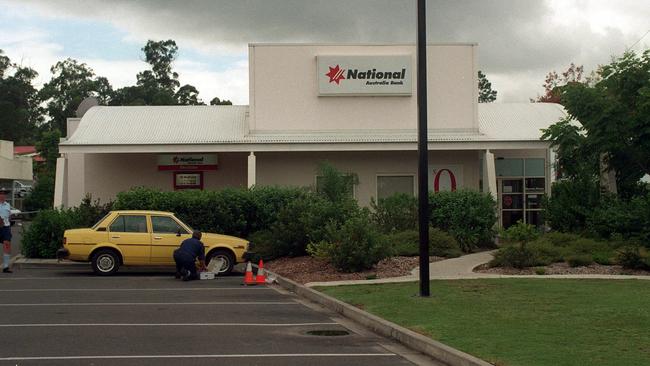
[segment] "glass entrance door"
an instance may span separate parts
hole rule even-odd
[[[501,212],[502,227],[506,229],[520,220],[524,221],[524,180],[523,179],[500,179],[498,187],[500,212]]]

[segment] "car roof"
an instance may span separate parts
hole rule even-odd
[[[119,214],[150,214],[169,215],[174,215],[174,213],[170,212],[163,211],[143,210],[113,210],[115,211],[111,211],[111,212]]]

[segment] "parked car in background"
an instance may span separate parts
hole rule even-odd
[[[110,275],[116,273],[121,265],[174,265],[173,251],[179,247],[181,242],[191,236],[193,230],[170,212],[154,211],[112,211],[91,228],[65,230],[63,241],[64,247],[57,252],[57,258],[65,258],[73,261],[90,262],[94,272],[100,275]],[[215,260],[219,261],[214,272],[221,274],[226,274],[232,271],[234,265],[245,260],[250,243],[243,238],[211,233],[203,233],[202,239],[206,254],[206,265]]]

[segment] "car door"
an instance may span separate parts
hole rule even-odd
[[[188,230],[181,225],[174,217],[166,216],[150,215],[152,229],[151,238],[151,264],[174,264],[173,254],[174,250],[180,246],[181,242],[191,236]]]
[[[109,241],[117,246],[122,253],[124,264],[148,264],[150,260],[151,244],[151,237],[147,222],[146,215],[130,215],[120,214],[115,219],[108,227],[109,235]]]

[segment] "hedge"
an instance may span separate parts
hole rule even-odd
[[[92,204],[89,198],[78,208],[63,210],[47,210],[40,213],[25,234],[24,255],[31,257],[52,257],[60,246],[63,232],[67,228],[92,226],[110,208],[117,210],[156,210],[173,212],[183,221],[195,229],[247,238],[252,241],[252,250],[269,259],[281,256],[298,256],[306,254],[307,245],[325,240],[328,234],[326,226],[331,223],[341,228],[351,217],[358,217],[363,210],[372,224],[382,233],[388,233],[415,229],[416,220],[413,216],[415,201],[412,197],[398,197],[379,201],[372,214],[367,208],[360,208],[355,200],[347,195],[334,195],[314,192],[305,188],[275,187],[256,187],[252,189],[238,189],[232,188],[215,191],[181,191],[165,192],[149,188],[135,188],[129,191],[119,193],[112,206]],[[432,211],[432,226],[449,233],[464,251],[470,251],[477,246],[491,245],[494,233],[492,228],[496,221],[495,204],[489,195],[471,191],[433,193],[430,198]],[[338,185],[338,177],[334,176],[324,180],[323,184],[327,186],[329,180],[333,181],[333,186]]]

